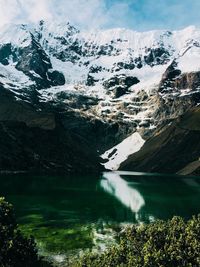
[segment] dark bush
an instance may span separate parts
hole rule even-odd
[[[116,246],[109,249],[105,252],[99,255],[97,254],[90,254],[86,255],[77,263],[73,266],[92,267],[200,267],[200,214],[198,217],[194,217],[190,220],[186,222],[181,217],[175,217],[171,220],[164,222],[165,221],[160,221],[147,225],[133,226],[126,229],[121,235],[119,245]]]
[[[35,242],[34,242],[33,238],[25,238],[18,229],[17,226],[12,205],[6,202],[4,198],[0,198],[0,267],[37,267],[41,266],[41,262],[38,256]]]

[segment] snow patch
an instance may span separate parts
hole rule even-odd
[[[104,159],[108,160],[107,162],[103,164],[107,170],[117,170],[122,162],[124,162],[128,157],[130,155],[139,151],[144,144],[145,142],[137,131],[134,133],[128,137],[119,144],[115,146],[101,155],[101,158]]]
[[[190,48],[182,55],[183,56],[179,58],[178,63],[178,69],[179,69],[183,72],[181,73],[186,73],[200,71],[200,47],[195,47],[195,46]]]
[[[84,84],[87,78],[88,71],[84,66],[80,66],[78,65],[68,61],[66,62],[61,61],[54,57],[51,57],[51,61],[53,66],[53,69],[58,70],[58,71],[63,73],[65,77],[66,83],[67,84]]]
[[[22,47],[26,47],[30,45],[32,40],[30,30],[32,29],[27,26],[28,25],[22,25],[8,24],[3,27],[0,28],[0,43],[3,44],[8,44],[10,43],[15,46]]]
[[[19,71],[16,69],[14,64],[12,64],[5,66],[0,63],[0,81],[4,86],[4,87],[8,89],[12,87],[13,87],[16,89],[21,89],[22,87],[29,86],[36,84],[34,82],[30,80],[28,76],[26,76],[23,72]]]

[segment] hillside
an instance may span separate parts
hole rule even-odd
[[[172,123],[168,126],[160,129],[147,141],[140,151],[129,157],[120,167],[120,169],[127,170],[131,170],[153,172],[173,173],[184,174],[193,174],[191,173],[199,174],[200,166],[200,107],[196,107],[186,113],[177,120]]]
[[[161,31],[139,32],[123,29],[113,29],[101,31],[80,31],[68,23],[55,24],[47,21],[42,21],[34,25],[7,25],[0,29],[0,92],[2,96],[0,112],[2,151],[0,158],[0,169],[13,171],[39,169],[59,170],[74,172],[81,169],[85,170],[102,169],[100,164],[103,160],[106,168],[116,169],[130,155],[138,151],[144,143],[148,144],[157,133],[160,128],[167,127],[166,131],[170,132],[173,126],[167,126],[186,112],[199,104],[200,100],[200,29],[192,26],[179,31]],[[169,168],[161,166],[160,170],[172,172],[177,169],[168,163]],[[151,166],[152,170],[158,170],[158,167]],[[33,162],[37,162],[36,167],[32,167]],[[114,166],[108,162],[115,162]]]

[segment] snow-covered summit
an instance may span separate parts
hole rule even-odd
[[[135,63],[136,67],[141,68],[141,65],[153,65],[165,63],[173,57],[183,54],[187,48],[200,43],[200,30],[193,25],[182,30],[176,31],[158,30],[143,32],[138,32],[121,28],[111,29],[107,30],[85,31],[81,32],[67,22],[57,24],[52,22],[45,21],[41,21],[35,25],[16,25],[12,24],[4,26],[0,30],[0,45],[10,43],[15,46],[24,47],[29,46],[33,38],[34,38],[51,57],[55,57],[63,62],[68,61],[76,62],[80,65],[86,64],[87,66],[93,64],[98,64],[103,66],[107,65],[107,60],[106,56],[113,56],[112,62],[112,66],[107,66],[115,68],[118,63],[137,61]],[[103,59],[95,62],[99,58]]]
[[[82,107],[83,111],[106,120],[115,120],[129,124],[131,129],[154,129],[159,122],[161,111],[160,104],[164,105],[168,98],[180,97],[199,93],[198,77],[196,75],[194,83],[183,74],[200,71],[200,29],[193,26],[177,31],[158,30],[145,32],[138,32],[121,28],[116,29],[89,31],[80,31],[68,22],[56,23],[49,21],[41,21],[35,25],[7,25],[0,29],[0,84],[5,87],[17,91],[21,86],[34,88],[39,91],[42,101],[62,101],[66,104],[71,105],[77,109]],[[89,99],[95,99],[95,105],[75,104],[71,99],[80,99],[81,95]],[[170,105],[168,114],[177,114],[168,100],[166,105]],[[200,101],[195,97],[195,103]],[[127,136],[132,133],[127,131]],[[195,104],[191,99],[191,105]],[[187,105],[184,104],[184,111]]]
[[[27,47],[31,42],[31,29],[28,25],[20,24],[6,24],[6,25],[0,28],[0,45],[5,44],[11,44],[14,46],[23,47]]]

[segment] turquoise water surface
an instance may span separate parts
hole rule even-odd
[[[189,219],[193,215],[200,213],[200,177],[185,177],[164,175],[127,172],[112,172],[105,173],[99,177],[91,176],[76,176],[70,177],[66,176],[30,176],[26,175],[4,176],[0,176],[0,195],[5,196],[7,201],[11,202],[14,206],[18,222],[22,231],[27,235],[34,235],[42,254],[46,255],[50,255],[56,259],[62,261],[62,257],[68,253],[81,250],[102,247],[111,244],[115,239],[115,235],[122,224],[132,223],[149,222],[159,219],[168,219],[175,215],[179,215]]]

